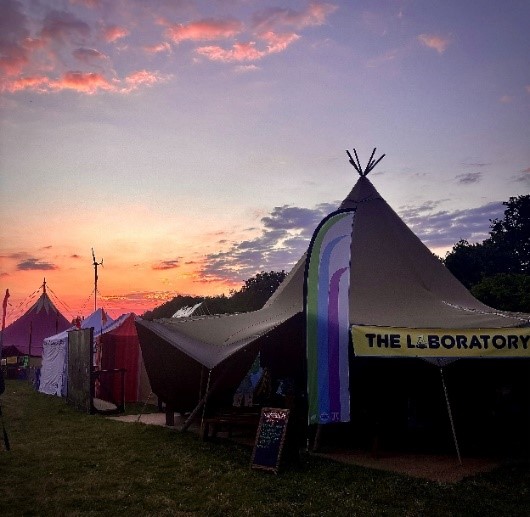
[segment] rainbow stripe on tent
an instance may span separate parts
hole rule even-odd
[[[309,249],[306,267],[305,292],[307,371],[309,415],[309,424],[322,424],[334,422],[348,422],[350,417],[349,380],[349,289],[352,228],[355,212],[351,210],[340,210],[331,214],[323,220],[315,232]]]

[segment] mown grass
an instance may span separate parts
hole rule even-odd
[[[0,450],[0,516],[123,515],[352,515],[440,516],[445,515],[515,516],[530,515],[530,470],[525,463],[506,465],[493,472],[466,479],[456,484],[437,483],[330,461],[312,456],[303,457],[300,465],[288,466],[277,475],[249,469],[251,449],[231,443],[202,442],[197,435],[139,423],[127,424],[75,411],[62,399],[37,393],[23,381],[7,381],[6,391],[0,398],[5,423],[11,442],[11,452]]]

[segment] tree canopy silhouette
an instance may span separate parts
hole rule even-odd
[[[479,299],[488,305],[498,309],[517,311],[530,312],[530,301],[527,293],[530,280],[530,194],[516,197],[512,197],[504,204],[506,208],[502,219],[490,220],[490,236],[481,243],[470,244],[466,239],[458,241],[444,259],[445,266]]]
[[[263,271],[246,280],[243,286],[238,290],[231,290],[228,296],[224,295],[202,297],[198,296],[180,295],[154,309],[143,314],[144,319],[155,319],[172,317],[180,308],[192,306],[202,301],[202,306],[198,310],[200,314],[222,314],[253,311],[261,308],[276,290],[286,276],[285,271],[277,272],[273,271],[267,272]]]

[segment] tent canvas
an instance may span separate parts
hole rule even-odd
[[[42,357],[42,344],[44,339],[65,330],[72,325],[60,312],[49,297],[44,284],[43,292],[33,306],[15,321],[6,327],[2,334],[2,339],[3,347],[15,346],[20,355],[28,355],[36,357]]]
[[[136,316],[132,313],[127,313],[114,320],[107,315],[101,308],[82,321],[81,328],[94,328],[95,351],[92,365],[97,369],[111,370],[125,368],[125,402],[146,401],[151,393],[151,389],[144,365],[134,321]],[[43,393],[66,397],[68,383],[67,370],[68,330],[44,341],[43,346],[44,351],[39,390]],[[96,396],[110,400],[119,400],[121,391],[120,376],[108,375],[100,376]]]
[[[159,398],[178,411],[189,411],[194,409],[208,385],[224,397],[232,397],[224,391],[237,386],[247,372],[265,342],[269,343],[269,348],[274,346],[273,340],[279,337],[277,331],[292,328],[303,310],[302,291],[305,259],[301,259],[282,284],[263,308],[256,312],[191,318],[171,318],[153,321],[138,319],[137,326],[142,352],[152,388]],[[295,354],[295,347],[286,352]]]
[[[104,329],[98,341],[98,346],[101,352],[99,365],[102,371],[122,368],[126,370],[124,381],[124,401],[127,403],[131,402],[146,401],[151,391],[140,350],[138,336],[135,325],[135,316],[132,312],[122,316]],[[121,389],[121,380],[118,375],[99,377],[99,389],[101,393],[106,393],[110,396],[110,400],[117,400]]]
[[[355,212],[351,238],[349,282],[349,324],[412,328],[449,328],[453,329],[504,328],[530,326],[530,315],[509,313],[491,308],[478,301],[444,266],[405,224],[380,195],[367,177],[362,175],[339,208]],[[152,321],[138,320],[137,325],[146,366],[154,392],[164,401],[176,408],[190,409],[205,402],[205,393],[212,397],[215,391],[234,390],[248,369],[256,353],[275,356],[275,367],[290,366],[305,375],[303,366],[305,350],[304,282],[306,259],[305,254],[263,308],[251,313],[183,319],[178,321],[166,319]],[[359,360],[356,365],[367,363]],[[275,354],[269,354],[275,346]]]
[[[67,363],[68,331],[73,330],[76,326],[70,326],[69,328],[57,334],[44,339],[42,345],[42,362],[40,376],[39,391],[51,395],[66,396],[67,384]],[[101,308],[99,308],[86,318],[81,321],[80,328],[85,329],[94,328],[94,337],[99,336],[104,328],[112,324],[114,320]]]

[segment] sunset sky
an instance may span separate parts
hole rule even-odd
[[[349,192],[357,178],[344,150],[356,148],[364,165],[374,148],[387,155],[369,177],[381,194],[431,249],[443,256],[460,238],[479,243],[488,235],[489,219],[502,217],[504,200],[530,192],[530,2],[526,0],[433,1],[429,0],[281,0],[1,0],[0,11],[0,296],[10,289],[7,323],[27,309],[28,302],[45,278],[66,318],[88,314],[94,309],[92,247],[100,266],[97,304],[115,317],[130,310],[140,314],[179,294],[216,294],[240,287],[245,279],[262,270],[288,270],[304,251],[314,228]]]

